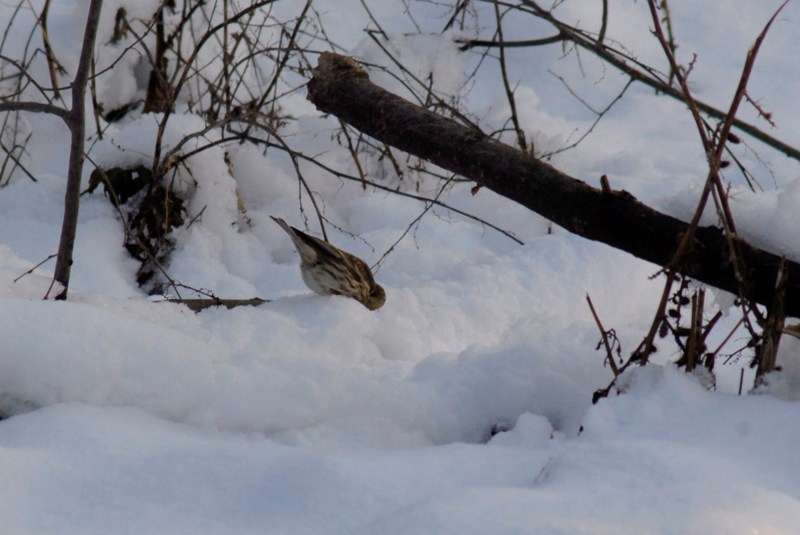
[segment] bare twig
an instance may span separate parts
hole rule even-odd
[[[686,362],[685,367],[687,372],[693,371],[696,365],[699,360],[699,356],[702,351],[702,324],[704,305],[704,300],[705,292],[701,287],[692,295],[691,302],[691,316],[688,339],[686,344],[685,357]]]
[[[668,0],[660,0],[660,8],[664,14],[663,17],[663,22],[666,27],[667,43],[669,50],[674,57],[677,49],[673,33],[671,12],[669,7]],[[668,82],[667,83],[671,85],[676,73],[673,67],[671,65]],[[691,69],[691,67],[687,70],[686,74],[688,77],[688,73]]]
[[[596,110],[589,105],[584,99],[577,95],[562,77],[552,73],[566,88],[566,89],[588,109],[595,114],[595,119],[586,131],[578,137],[578,139],[558,149],[544,153],[541,157],[546,158],[561,153],[576,147],[591,134],[605,115],[613,108],[615,104],[621,100],[629,88],[633,83],[633,79],[629,79],[622,89],[602,110]]]
[[[757,38],[747,57],[738,86],[728,112],[716,138],[712,140],[707,136],[704,123],[700,115],[700,111],[691,94],[686,78],[678,66],[667,39],[663,32],[657,12],[656,0],[648,0],[656,35],[680,85],[685,99],[694,118],[709,164],[709,175],[694,214],[689,224],[689,231],[683,235],[670,266],[673,266],[680,262],[694,237],[695,232],[712,189],[716,189],[716,200],[719,206],[720,218],[726,231],[734,265],[740,285],[745,283],[745,267],[738,249],[733,220],[727,201],[727,194],[719,174],[723,151],[733,125],[738,107],[745,94],[747,82],[753,67],[758,50],[772,23],[786,4],[787,0],[782,4],[769,20]],[[740,289],[740,295],[746,292]]]
[[[9,160],[13,161],[14,165],[11,171],[8,173],[9,177],[13,174],[14,170],[18,168],[33,182],[38,182],[37,178],[32,174],[30,170],[20,161],[19,157],[14,154],[14,151],[18,149],[22,152],[32,134],[29,134],[24,141],[22,145],[16,145],[13,147],[7,147],[0,139],[0,147],[6,154],[3,164],[0,168],[0,177],[5,176],[5,170],[7,161]],[[0,186],[2,186],[6,183],[0,182]]]
[[[781,335],[784,329],[786,314],[785,310],[786,288],[788,277],[788,272],[785,259],[783,259],[779,268],[775,289],[775,296],[768,310],[766,321],[764,322],[761,340],[756,356],[757,365],[756,378],[756,385],[764,382],[766,374],[777,370],[777,356]]]
[[[395,248],[405,237],[410,231],[434,205],[434,202],[436,202],[445,190],[449,183],[447,180],[439,189],[437,193],[430,203],[426,204],[425,208],[407,225],[403,233],[398,237],[375,263],[372,267],[373,270],[379,267],[382,262]]]
[[[277,84],[286,65],[290,56],[291,52],[297,48],[296,39],[301,26],[305,21],[306,15],[312,3],[312,0],[306,0],[305,4],[288,39],[288,44],[284,54],[277,66],[271,81],[267,88],[263,91],[262,96],[256,107],[260,109]]]
[[[355,166],[362,183],[362,189],[366,190],[367,184],[367,176],[362,167],[359,156],[353,143],[346,124],[340,120],[341,131],[346,141],[348,151]]]
[[[522,151],[526,150],[527,146],[525,134],[520,125],[516,108],[516,104],[513,90],[509,82],[506,63],[504,47],[500,46],[498,49],[499,55],[499,61],[502,81],[510,111],[510,117],[513,125],[517,140],[517,144]],[[499,3],[495,1],[494,6],[494,10],[496,22],[496,32],[497,38],[500,43],[504,42],[502,27],[502,16],[500,12]]]
[[[480,40],[462,40],[462,49],[477,47],[523,47],[538,46],[563,42],[571,42],[581,48],[590,52],[635,80],[679,101],[685,101],[681,90],[668,83],[668,75],[663,75],[629,55],[608,45],[606,40],[601,43],[593,36],[556,18],[551,11],[543,8],[533,0],[522,0],[522,4],[515,7],[520,10],[547,21],[557,29],[557,34],[547,38],[503,42]],[[792,158],[800,161],[800,150],[774,137],[751,124],[735,118],[733,126]],[[701,101],[696,101],[696,105],[703,113],[718,119],[723,119],[727,113]]]
[[[298,183],[306,192],[316,213],[324,240],[328,241],[327,235],[324,224],[324,219],[314,194],[304,176],[301,170],[297,157],[280,135],[272,129],[248,117],[244,117],[237,120],[251,127],[258,128],[265,131],[272,137],[273,137],[289,156],[298,179]],[[247,132],[240,132],[240,136],[247,136]]]
[[[598,32],[597,43],[598,45],[602,45],[604,41],[607,28],[608,20],[608,10],[609,12],[608,0],[602,0],[603,8],[602,12],[601,25],[600,31]]]
[[[587,293],[586,299],[599,330],[601,334],[602,342],[606,350],[606,359],[613,372],[615,378],[621,373],[615,361],[611,345],[608,339],[609,335],[609,331],[605,330],[599,317],[594,307],[590,297]]]
[[[195,67],[194,63],[199,53],[207,42],[226,26],[236,23],[253,12],[276,0],[262,0],[253,3],[227,19],[215,25],[202,35],[195,44],[189,56],[184,62],[183,67],[177,71],[170,83],[171,93],[169,106],[163,112],[156,135],[156,140],[152,167],[155,176],[162,176],[165,171],[161,157],[163,136],[169,119],[174,102],[187,79],[191,70]]]
[[[31,274],[37,269],[49,261],[57,256],[57,254],[50,254],[50,255],[14,279],[12,283],[17,283],[21,279],[26,276]]]
[[[47,21],[50,4],[50,0],[45,0],[41,13],[37,20],[41,31],[46,60],[47,60],[48,69],[55,98],[61,100],[61,96],[58,87],[58,74],[66,74],[64,67],[59,63],[51,46],[47,26]]]

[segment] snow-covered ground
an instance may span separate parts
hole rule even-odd
[[[387,305],[372,313],[351,299],[314,296],[302,283],[291,243],[269,214],[302,226],[295,169],[282,151],[235,145],[207,150],[190,159],[191,179],[184,176],[190,214],[203,216],[175,233],[177,247],[167,267],[172,278],[223,297],[272,299],[261,307],[207,310],[199,313],[146,296],[135,283],[137,264],[122,247],[123,230],[116,212],[100,191],[83,197],[69,302],[41,301],[52,279],[52,261],[19,278],[58,249],[69,135],[56,118],[27,114],[25,127],[33,132],[26,164],[39,182],[18,175],[0,193],[0,409],[12,416],[0,422],[0,532],[12,534],[38,533],[535,534],[800,534],[800,342],[784,338],[779,359],[785,370],[767,395],[737,395],[740,369],[753,381],[745,359],[718,365],[717,391],[666,364],[676,355],[665,341],[659,364],[636,370],[619,380],[623,393],[591,405],[591,394],[611,381],[586,295],[629,353],[646,331],[662,290],[654,265],[548,227],[540,217],[485,190],[471,196],[469,184],[456,184],[441,200],[514,232],[526,245],[443,208],[433,208],[381,263],[375,277],[387,289]],[[685,218],[692,211],[706,171],[696,134],[685,108],[635,85],[582,144],[553,158],[555,166],[595,184],[601,173],[650,204]],[[593,105],[601,109],[627,81],[582,52],[580,62],[553,47],[508,51],[522,123],[541,150],[554,149],[581,134],[594,119],[548,70],[564,78]],[[672,0],[673,21],[683,63],[698,53],[691,80],[698,97],[727,107],[748,48],[779,2],[719,2],[709,5]],[[300,163],[328,218],[346,232],[327,227],[332,242],[374,263],[425,207],[417,201],[366,189]],[[800,260],[798,164],[749,139],[741,154],[766,191],[749,193],[739,175],[731,172],[733,210],[744,236]],[[445,93],[458,90],[477,55],[457,51],[456,33],[439,34],[442,10],[427,2],[366,1],[392,39],[393,50]],[[749,93],[774,113],[776,128],[758,124],[791,145],[800,146],[797,69],[792,59],[800,46],[800,7],[792,1],[766,37]],[[353,173],[331,136],[339,122],[319,116],[301,91],[282,101],[290,121],[283,132],[292,147]],[[99,166],[150,162],[158,119],[139,115],[113,125],[88,153]],[[370,63],[389,64],[363,29],[370,25],[360,1],[315,1],[331,40]],[[609,34],[645,61],[664,66],[644,2],[611,1]],[[79,44],[86,1],[53,4],[49,28],[60,60],[72,67]],[[508,106],[496,72],[488,67],[461,101],[484,124],[497,127]],[[97,81],[100,99],[116,105],[136,94],[132,59]],[[567,21],[598,21],[597,1],[570,0],[557,12]],[[166,145],[203,126],[201,118],[178,114],[168,123]],[[541,37],[553,31],[509,16],[505,38]],[[99,42],[107,43],[119,0],[105,3]],[[402,93],[398,81],[376,70],[372,80]],[[278,12],[299,14],[302,4],[277,1]],[[405,4],[427,34],[416,37]],[[731,298],[715,292],[707,298],[725,308]],[[434,196],[439,185],[429,178],[421,192]],[[157,2],[134,3],[145,17]],[[7,55],[25,46],[11,37]],[[757,116],[746,106],[741,117],[756,123]]]

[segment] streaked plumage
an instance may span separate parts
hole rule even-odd
[[[386,297],[384,289],[376,283],[368,266],[364,261],[353,255],[337,248],[329,243],[307,234],[287,224],[283,219],[270,216],[291,238],[300,256],[300,266],[302,278],[307,286],[316,293],[323,294],[341,295],[355,299],[371,310],[379,309],[385,302]]]

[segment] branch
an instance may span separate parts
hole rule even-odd
[[[158,177],[162,174],[161,161],[161,141],[174,104],[187,78],[197,56],[204,45],[210,39],[219,31],[231,24],[237,23],[240,19],[266,5],[274,2],[276,0],[261,0],[251,4],[234,15],[211,28],[199,38],[182,68],[178,69],[175,73],[171,87],[172,94],[170,100],[163,113],[156,136],[156,143],[152,168]]]
[[[668,264],[681,237],[688,229],[687,223],[648,207],[625,191],[602,191],[564,173],[530,155],[491,139],[478,132],[415,105],[371,83],[366,72],[351,58],[327,52],[321,55],[308,86],[308,98],[320,111],[332,114],[372,137],[469,179],[525,206],[573,233],[589,239],[602,242],[661,266]],[[719,228],[698,227],[690,248],[674,268],[684,275],[736,294],[738,286],[727,240]],[[751,245],[737,237],[740,254],[749,271],[744,274],[751,282],[744,297],[769,306],[774,297],[774,286],[781,257]],[[786,315],[800,316],[800,264],[787,262],[788,277],[786,299]]]
[[[43,40],[44,51],[47,62],[52,87],[56,98],[61,99],[58,87],[58,73],[66,74],[64,67],[59,63],[51,46],[47,24],[48,15],[50,6],[50,0],[45,0],[41,14],[37,21],[40,27]]]
[[[553,36],[544,38],[512,41],[481,40],[477,39],[473,40],[461,41],[455,41],[463,43],[459,48],[460,51],[465,51],[477,47],[517,48],[518,47],[532,47],[558,43],[568,40],[567,36],[561,33],[559,33]]]
[[[513,124],[517,139],[517,144],[521,150],[526,150],[527,146],[524,132],[519,123],[514,92],[509,82],[506,64],[505,52],[503,47],[499,47],[499,60],[501,75],[509,106],[512,124]],[[495,2],[494,7],[497,28],[496,33],[498,41],[502,43],[504,40],[502,26],[502,14],[501,16],[499,5]]]
[[[241,306],[258,306],[270,301],[259,298],[243,299],[200,298],[168,298],[163,301],[155,301],[158,302],[167,302],[171,303],[182,304],[186,306],[191,310],[196,313],[211,307],[220,306],[224,306],[229,309]]]
[[[0,102],[0,112],[13,111],[26,111],[36,113],[47,113],[55,115],[66,122],[69,118],[69,111],[61,107],[52,104],[33,102],[20,101],[16,102]]]
[[[553,25],[559,31],[556,35],[541,39],[499,42],[494,40],[468,40],[462,41],[461,51],[476,47],[524,47],[537,46],[561,42],[570,42],[596,55],[633,79],[646,85],[676,100],[684,101],[682,91],[657,77],[652,69],[604,43],[608,41],[601,41],[590,36],[578,28],[569,25],[556,18],[550,11],[544,9],[532,0],[523,0],[527,10],[517,5],[518,9],[542,19]],[[739,119],[735,119],[733,125],[737,128],[791,158],[800,161],[800,150]],[[717,119],[725,119],[726,112],[698,100],[696,104],[702,112]]]
[[[66,300],[73,258],[74,243],[76,238],[80,199],[80,186],[84,161],[85,131],[85,97],[90,68],[94,53],[94,48],[103,0],[91,0],[88,12],[79,62],[74,79],[71,85],[72,106],[65,119],[71,132],[71,141],[63,219],[57,259],[54,274],[54,281],[59,282],[63,288],[56,296],[56,300]]]

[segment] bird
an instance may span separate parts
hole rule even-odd
[[[370,310],[376,310],[384,305],[386,297],[384,288],[376,283],[369,267],[363,260],[334,246],[327,242],[305,233],[287,224],[282,218],[270,216],[290,237],[300,257],[300,268],[303,281],[315,293],[323,295],[341,295],[357,300]]]

